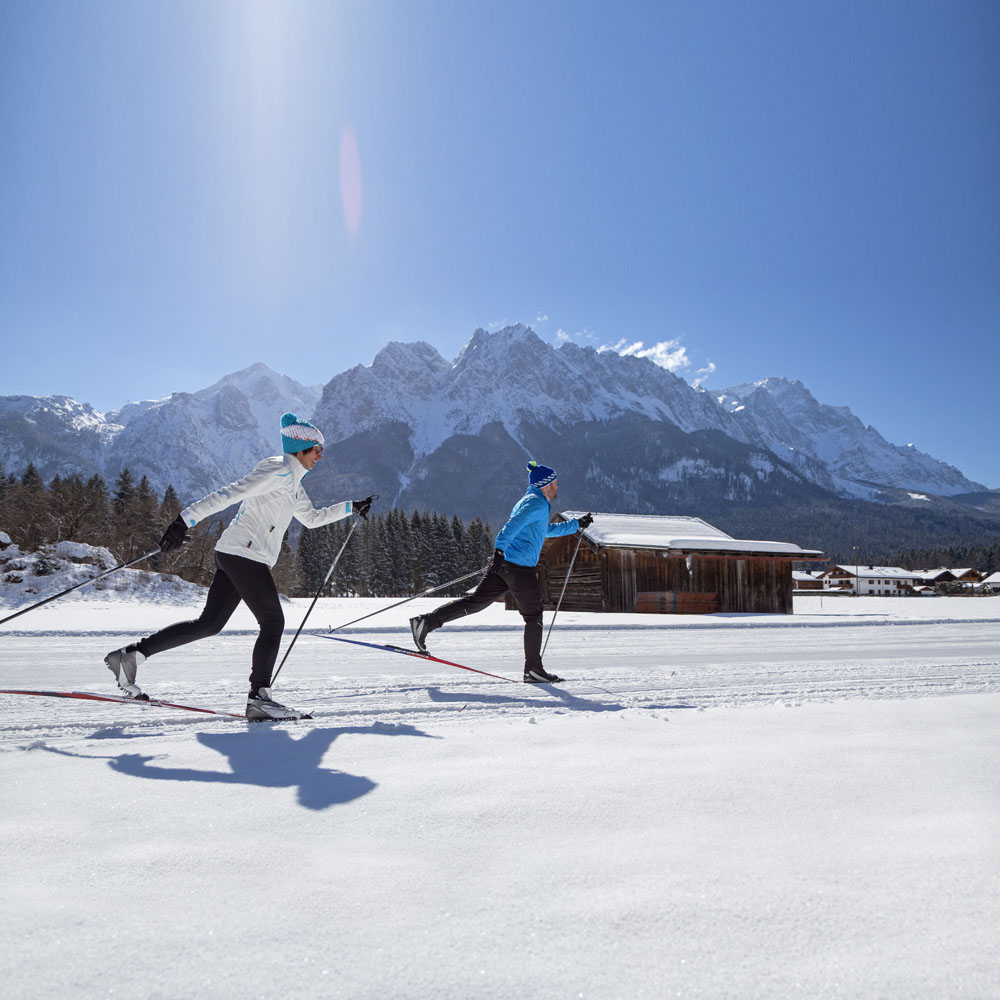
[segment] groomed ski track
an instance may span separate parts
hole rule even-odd
[[[548,713],[640,712],[665,713],[747,705],[787,705],[858,698],[891,699],[1000,691],[1000,623],[991,618],[949,619],[940,615],[926,621],[857,620],[821,622],[769,617],[724,620],[633,622],[601,627],[601,615],[557,626],[546,657],[547,664],[567,679],[564,685],[540,687],[510,684],[417,657],[324,641],[321,636],[303,633],[279,681],[277,696],[285,703],[313,713],[312,724],[416,723],[430,719],[504,717],[514,719]],[[116,692],[101,657],[123,636],[121,632],[23,628],[0,636],[5,688],[39,687]],[[238,628],[187,648],[164,654],[143,666],[139,682],[151,697],[233,711],[241,709],[253,630]],[[166,727],[239,725],[238,721],[137,706],[0,696],[0,741],[13,744],[41,733],[72,738],[102,725],[136,731]],[[521,628],[507,616],[499,621],[443,629],[433,634],[428,646],[434,655],[514,678],[521,676]],[[345,637],[381,643],[406,644],[408,637],[399,627],[344,630]],[[285,643],[296,623],[290,612]]]

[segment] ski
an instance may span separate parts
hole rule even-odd
[[[247,721],[245,714],[241,714],[187,705],[173,703],[158,699],[150,698],[146,696],[138,697],[103,695],[85,692],[52,691],[32,690],[13,690],[1,689],[0,694],[51,697],[128,704],[137,704],[148,706],[176,709],[193,712],[240,719]]]
[[[379,649],[447,665],[511,683],[521,683],[513,679],[474,668],[440,658],[428,653],[423,653],[419,651],[393,645],[369,642],[323,633],[317,633],[318,637],[325,638],[375,649]]]

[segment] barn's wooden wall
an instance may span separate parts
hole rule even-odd
[[[580,546],[561,606],[563,610],[622,612],[646,611],[662,613],[737,612],[792,613],[792,561],[770,557],[692,556],[689,571],[686,558],[652,550],[613,548],[594,552],[585,543]],[[544,605],[550,609],[556,606],[577,541],[574,535],[546,541],[538,569]]]

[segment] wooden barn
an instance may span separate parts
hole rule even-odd
[[[595,513],[592,525],[582,534],[549,539],[544,545],[537,569],[545,608],[556,607],[578,540],[580,544],[561,606],[561,610],[692,614],[726,612],[792,613],[792,562],[823,560],[822,552],[803,549],[793,543],[736,539],[697,517],[632,515]],[[556,520],[570,520],[584,512],[566,511]],[[508,594],[507,607],[514,608]]]

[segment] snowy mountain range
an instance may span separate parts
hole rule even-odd
[[[564,473],[563,483],[583,505],[608,510],[654,511],[719,501],[769,504],[821,493],[876,500],[882,487],[947,496],[983,489],[954,468],[914,449],[894,447],[846,409],[820,404],[800,382],[774,378],[713,394],[701,391],[647,359],[564,344],[557,349],[543,342],[527,327],[518,325],[490,334],[480,329],[451,363],[426,343],[386,345],[370,366],[358,366],[333,378],[325,387],[314,417],[332,445],[331,460],[314,474],[333,493],[375,487],[401,504],[434,506],[471,516],[494,496],[509,497],[512,482],[520,485],[525,460],[538,456]]]
[[[720,404],[744,430],[749,439],[769,449],[809,475],[818,460],[830,474],[829,484],[822,476],[815,481],[841,495],[872,499],[878,494],[878,485],[948,496],[975,491],[981,487],[966,478],[954,467],[932,458],[911,445],[892,445],[873,427],[864,425],[847,407],[835,407],[819,403],[800,381],[771,377],[758,382],[733,386],[714,395]]]
[[[911,447],[894,446],[844,408],[820,404],[799,381],[774,378],[713,392],[697,389],[648,359],[565,344],[555,349],[527,327],[519,324],[490,334],[480,328],[452,362],[426,343],[389,343],[370,363],[338,374],[323,386],[305,386],[258,363],[197,392],[129,404],[105,415],[68,397],[0,397],[0,462],[7,471],[21,471],[31,460],[46,479],[58,474],[98,472],[111,480],[126,466],[162,491],[171,482],[183,500],[193,499],[247,472],[260,458],[277,450],[277,419],[285,409],[313,419],[328,441],[324,461],[310,477],[310,492],[319,502],[379,491],[384,502],[438,509],[469,517],[504,513],[524,483],[524,462],[534,457],[561,470],[563,490],[572,490],[573,506],[637,512],[680,511],[716,503],[765,504],[818,496],[879,499],[885,489],[946,497],[986,490],[954,468]]]
[[[278,450],[278,421],[282,412],[312,413],[320,397],[321,386],[307,387],[258,363],[195,393],[178,392],[164,399],[133,402],[105,414],[65,396],[44,397],[18,396],[0,397],[0,464],[8,471],[19,471],[32,461],[45,479],[77,472],[85,477],[97,473],[112,481],[126,466],[138,476],[145,475],[160,493],[171,483],[183,499],[194,499],[247,472],[263,457]]]

